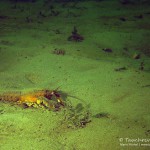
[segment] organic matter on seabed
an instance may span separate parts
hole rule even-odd
[[[89,109],[89,106],[85,106],[81,103],[79,103],[74,107],[71,106],[73,105],[67,105],[67,107],[65,108],[67,108],[64,115],[66,117],[63,120],[62,124],[66,124],[67,128],[75,129],[78,128],[82,128],[86,127],[87,124],[91,122],[91,113]]]
[[[78,34],[78,31],[76,27],[74,26],[71,36],[68,37],[68,41],[82,42],[84,39],[84,37],[82,35]]]
[[[65,50],[59,49],[55,49],[51,52],[54,54],[59,55],[65,55],[66,51],[65,53]]]

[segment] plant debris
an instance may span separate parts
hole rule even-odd
[[[110,114],[106,113],[101,112],[103,113],[99,113],[93,116],[93,117],[98,118],[110,118]]]
[[[65,53],[65,50],[55,48],[52,52],[53,54],[60,55],[65,55],[66,51]]]
[[[72,35],[68,37],[68,41],[71,41],[80,42],[84,40],[84,37],[82,35],[78,34],[77,28],[74,26],[72,33]]]
[[[133,59],[140,59],[141,57],[141,55],[136,53],[136,54],[133,55]]]
[[[111,53],[113,52],[111,48],[104,48],[102,49],[104,52]]]
[[[123,71],[128,69],[125,67],[122,67],[114,69],[116,71]]]
[[[65,119],[63,123],[67,125],[68,128],[72,128],[73,129],[78,128],[82,128],[86,127],[87,124],[91,122],[90,115],[91,117],[91,114],[88,108],[86,107],[84,107],[82,103],[77,104],[75,107],[72,107],[72,105],[68,105],[68,107],[65,113]]]
[[[140,65],[139,70],[143,71],[145,66],[144,62],[141,62]]]

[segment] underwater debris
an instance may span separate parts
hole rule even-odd
[[[73,107],[68,105],[67,108],[67,109],[64,116],[65,116],[65,119],[63,120],[63,124],[66,124],[67,126],[67,128],[71,128],[73,129],[78,128],[82,128],[86,127],[87,124],[91,122],[91,114],[89,109],[85,107],[84,107],[82,103],[79,103],[75,106],[77,107]]]
[[[68,41],[71,41],[80,42],[84,40],[84,37],[79,34],[78,33],[77,28],[74,26],[72,33],[72,35],[68,37]]]
[[[53,5],[52,6],[50,1],[45,1],[43,5],[44,9],[45,10],[41,10],[39,11],[37,16],[39,17],[46,18],[44,17],[49,17],[52,16],[50,17],[54,16],[54,17],[59,15],[60,13],[60,11],[56,10]]]
[[[146,130],[145,133],[146,136],[149,136],[150,134],[150,130]]]
[[[52,9],[50,13],[50,16],[57,16],[61,13],[59,11],[55,10]]]
[[[26,94],[19,92],[20,93],[12,92],[8,92],[0,95],[0,101],[15,102],[13,103],[17,104],[24,107],[23,108],[33,107],[36,108],[47,108],[47,109],[56,111],[60,110],[60,108],[65,106],[65,104],[61,97],[62,91],[60,94],[59,91],[57,89],[53,90],[49,90],[45,89],[47,90],[38,90],[33,92],[25,93]]]
[[[141,19],[143,19],[144,16],[141,14],[140,15],[134,16],[134,18]]]
[[[104,52],[111,53],[113,52],[111,48],[104,48],[102,49]]]
[[[129,0],[120,0],[121,4],[125,5],[132,4],[133,4],[133,1]]]
[[[55,48],[52,52],[53,54],[60,55],[65,55],[66,51],[65,53],[65,50]]]
[[[16,2],[32,2],[33,3],[37,1],[35,0],[11,0],[9,1]]]
[[[144,66],[145,66],[144,62],[141,62],[140,65],[139,70],[143,71],[144,70]]]
[[[47,17],[41,10],[38,14],[38,17],[43,17],[43,18]]]
[[[3,114],[4,112],[4,110],[0,110],[0,114]]]
[[[61,31],[58,29],[52,31],[56,32],[54,33],[57,34],[61,34]]]
[[[33,21],[33,19],[29,16],[28,15],[25,19],[26,22],[28,23],[32,23]]]
[[[133,59],[140,59],[141,57],[141,55],[136,53],[133,55]]]
[[[121,17],[118,19],[124,22],[127,20],[125,17]]]
[[[150,87],[150,84],[145,85],[141,86],[142,88],[149,87]]]
[[[110,114],[106,113],[101,112],[103,113],[99,113],[93,116],[93,117],[98,118],[110,118]]]
[[[116,71],[123,71],[128,69],[125,67],[122,67],[114,69]]]
[[[1,44],[5,46],[10,46],[14,45],[14,43],[6,40],[1,40],[0,43]]]
[[[10,19],[9,18],[8,16],[0,15],[0,20],[6,19]]]

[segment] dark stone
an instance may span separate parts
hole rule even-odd
[[[111,48],[103,48],[102,50],[109,53],[113,52]]]

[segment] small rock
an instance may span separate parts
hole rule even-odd
[[[128,69],[125,67],[122,67],[114,69],[116,71],[123,71]]]
[[[124,21],[126,21],[126,18],[122,17],[120,17],[119,20]]]
[[[141,57],[141,55],[136,53],[133,55],[133,59],[140,59]]]
[[[103,48],[102,50],[109,53],[113,52],[111,48]]]

